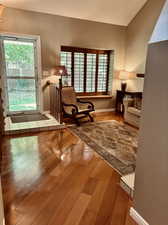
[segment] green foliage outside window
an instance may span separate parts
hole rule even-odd
[[[16,44],[9,43],[5,43],[5,56],[7,61],[15,63],[19,63],[17,62],[24,64],[32,64],[33,62],[33,58],[34,50],[32,45]]]
[[[6,70],[8,79],[7,80],[8,97],[9,107],[9,111],[18,111],[35,110],[37,106],[36,105],[36,94],[34,76],[34,47],[32,43],[26,43],[26,44],[19,41],[6,41],[5,39],[4,44],[4,48],[6,64]],[[21,79],[21,77],[32,77],[32,79]],[[20,77],[15,79],[11,78],[14,77]]]

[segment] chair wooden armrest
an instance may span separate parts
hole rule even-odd
[[[76,114],[80,112],[78,112],[78,107],[76,105],[72,104],[67,104],[63,102],[63,106],[68,107],[72,107],[72,114]]]
[[[82,101],[79,99],[77,99],[77,103],[78,102],[82,104],[88,104],[88,109],[95,111],[93,103],[89,101]]]

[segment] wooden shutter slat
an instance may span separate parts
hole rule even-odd
[[[96,54],[96,66],[95,79],[95,92],[97,92],[98,84],[98,68],[99,58],[99,54]]]

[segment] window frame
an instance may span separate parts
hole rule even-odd
[[[109,91],[109,80],[110,62],[110,56],[113,51],[111,50],[102,50],[83,48],[67,46],[61,46],[61,52],[71,52],[71,77],[72,75],[71,82],[72,86],[74,86],[74,53],[84,53],[84,92],[75,92],[80,96],[87,96],[104,95],[108,95]],[[95,92],[88,92],[86,91],[87,67],[87,54],[96,54],[96,63],[95,82]],[[98,90],[98,77],[99,59],[99,54],[103,54],[107,55],[107,60],[106,79],[106,91],[101,92],[99,91]]]

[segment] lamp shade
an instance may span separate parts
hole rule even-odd
[[[60,66],[56,66],[52,71],[52,75],[61,76],[67,76],[68,74],[67,75],[67,70],[65,66],[58,65]]]
[[[125,71],[120,71],[119,75],[119,79],[122,80],[128,80],[129,78],[129,72]]]

